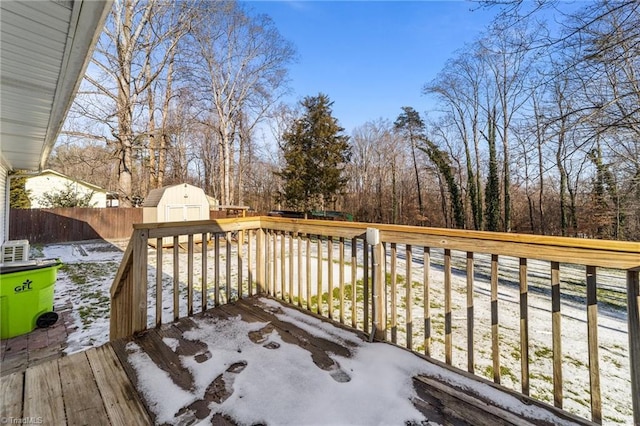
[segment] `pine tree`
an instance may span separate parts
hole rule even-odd
[[[19,209],[29,209],[31,206],[30,198],[29,200],[30,191],[26,189],[26,177],[22,176],[23,177],[12,177],[10,183],[10,208]]]
[[[419,212],[420,216],[424,216],[424,211],[419,173],[416,156],[417,141],[424,139],[424,131],[425,125],[418,112],[413,107],[402,107],[403,112],[398,117],[394,124],[394,128],[402,133],[408,139],[410,143],[413,163],[415,175],[418,201]]]
[[[283,134],[281,146],[286,164],[282,170],[275,174],[283,179],[283,187],[278,196],[279,201],[284,203],[290,208],[306,212],[332,204],[345,187],[347,180],[343,173],[344,166],[350,159],[350,149],[348,136],[343,135],[344,129],[338,125],[337,119],[333,117],[331,108],[333,104],[326,95],[321,93],[315,97],[307,97],[302,100],[303,114],[292,123],[288,131]]]

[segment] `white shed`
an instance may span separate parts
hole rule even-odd
[[[185,183],[183,184],[172,185],[150,191],[143,203],[143,223],[156,222],[167,222],[201,220],[209,220],[209,203],[206,195],[203,189]]]

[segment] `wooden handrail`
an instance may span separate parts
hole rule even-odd
[[[453,250],[490,253],[501,255],[562,262],[628,270],[640,267],[640,242],[631,242],[587,239],[478,231],[458,230],[409,226],[347,222],[331,222],[319,220],[292,219],[272,217],[260,217],[261,226],[280,231],[329,235],[348,238],[362,235],[368,227],[379,228],[383,242],[420,245],[438,248],[448,248]]]

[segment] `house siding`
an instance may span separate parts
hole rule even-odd
[[[0,160],[0,203],[3,203],[0,207],[1,214],[0,215],[0,244],[4,243],[7,238],[8,233],[9,199],[9,193],[10,195],[9,187],[8,170],[3,165]]]
[[[43,174],[38,176],[30,177],[26,180],[25,188],[30,192],[31,208],[39,208],[48,207],[42,205],[43,194],[55,192],[65,189],[71,183],[81,196],[93,192],[93,195],[91,199],[92,207],[96,207],[103,208],[107,206],[106,195],[106,191],[98,191],[93,188],[88,187],[79,182],[53,174]]]

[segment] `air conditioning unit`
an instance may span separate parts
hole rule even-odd
[[[5,242],[2,246],[2,263],[18,262],[23,261],[27,261],[29,258],[29,240],[11,240]]]

